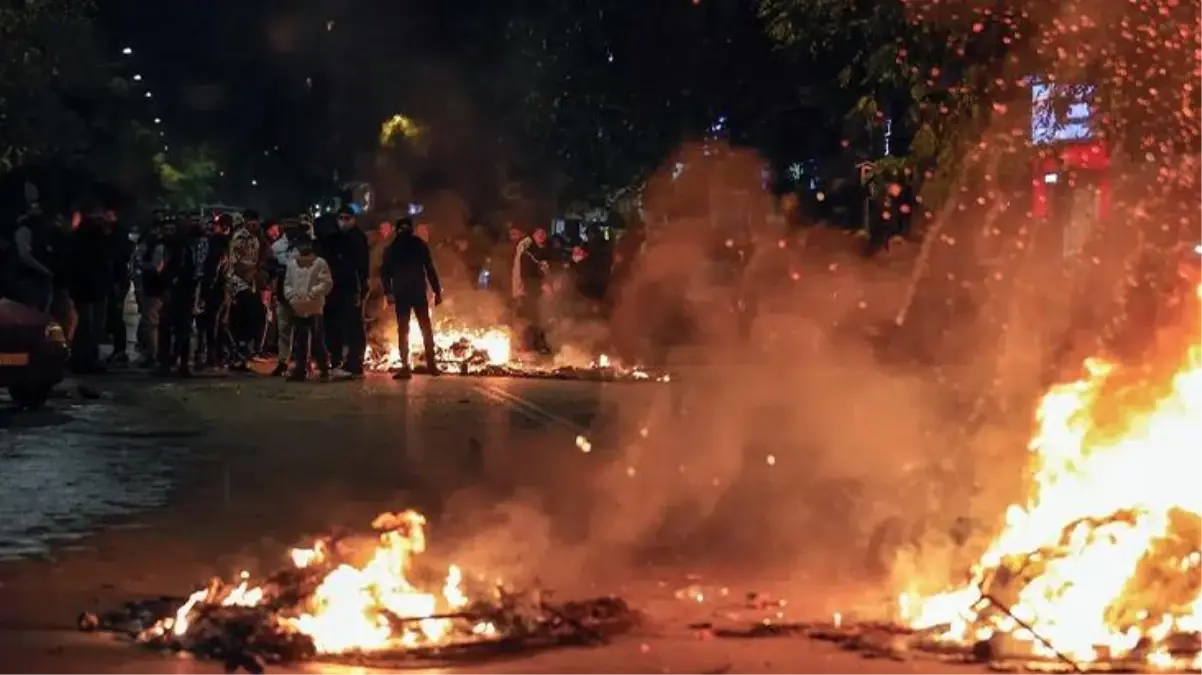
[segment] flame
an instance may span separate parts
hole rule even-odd
[[[414,511],[380,515],[372,526],[381,531],[379,543],[362,567],[343,562],[331,567],[301,611],[277,618],[281,625],[310,637],[319,653],[331,654],[437,645],[449,641],[455,628],[453,612],[465,610],[470,601],[462,586],[463,574],[457,565],[450,566],[439,594],[423,591],[410,581],[413,558],[425,551],[425,517]],[[252,585],[248,573],[242,571],[238,585],[224,588],[217,582],[192,594],[173,616],[151,629],[151,638],[170,632],[177,637],[185,637],[203,605],[256,607],[270,598],[266,587]],[[297,570],[330,563],[328,545],[319,541],[313,547],[293,549],[289,555]],[[497,632],[490,622],[478,621],[468,631],[472,636],[489,637]]]
[[[1175,634],[1197,633],[1202,627],[1202,555],[1199,551],[1202,503],[1198,469],[1202,451],[1202,351],[1196,329],[1169,383],[1131,383],[1127,372],[1115,364],[1088,360],[1084,379],[1053,387],[1043,398],[1037,412],[1037,429],[1029,445],[1033,466],[1033,493],[1025,505],[1009,507],[1004,528],[975,567],[969,586],[923,599],[906,593],[898,601],[904,621],[919,629],[942,628],[941,639],[960,642],[984,640],[1005,632],[1034,655],[1059,657],[1081,663],[1113,658],[1137,658],[1162,667],[1174,662],[1166,641]],[[1102,419],[1120,410],[1121,424]]]
[[[469,370],[473,367],[504,365],[510,362],[512,355],[512,339],[509,331],[499,326],[481,329],[468,327],[449,319],[434,319],[435,345],[440,363],[467,363]],[[390,341],[386,348],[377,353],[369,345],[365,352],[365,362],[375,364],[382,369],[398,368],[403,364],[402,353],[395,341]],[[424,347],[420,330],[415,317],[411,316],[409,321],[408,350],[410,364],[424,357]]]

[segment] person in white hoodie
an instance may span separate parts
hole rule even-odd
[[[288,228],[285,233],[271,244],[271,267],[277,282],[275,290],[275,312],[277,340],[277,364],[272,373],[273,377],[286,374],[292,353],[294,334],[293,313],[284,294],[283,283],[289,263],[296,258],[296,249],[295,242],[307,239],[311,241],[315,240],[312,220],[305,215],[296,226]]]
[[[288,381],[303,381],[307,378],[309,357],[311,349],[322,381],[329,380],[329,355],[325,342],[323,322],[323,311],[327,297],[334,287],[330,269],[326,261],[315,254],[312,242],[307,239],[299,239],[294,245],[296,256],[288,263],[284,280],[284,295],[292,311],[293,326],[292,354],[294,361],[293,373],[288,377]]]

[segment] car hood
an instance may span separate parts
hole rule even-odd
[[[0,330],[11,328],[43,328],[52,320],[50,316],[44,313],[8,299],[0,299]]]

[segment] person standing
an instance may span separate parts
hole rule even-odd
[[[63,329],[68,341],[73,339],[76,323],[76,315],[70,292],[71,262],[71,242],[74,232],[80,225],[82,217],[78,209],[71,212],[69,221],[61,217],[54,220],[50,234],[53,281],[53,292],[49,312]]]
[[[201,239],[197,224],[193,221],[185,224],[182,230],[176,232],[165,242],[163,275],[166,285],[166,292],[160,321],[158,342],[159,374],[164,375],[176,374],[181,377],[191,376],[191,338],[193,322],[197,312],[199,283],[204,274],[200,258]]]
[[[530,236],[518,242],[514,258],[512,281],[512,296],[517,316],[522,325],[522,331],[526,349],[543,353],[549,352],[540,317],[541,303],[548,286],[550,268],[547,230],[535,227]]]
[[[140,367],[150,367],[160,362],[159,340],[160,326],[163,321],[162,311],[166,302],[170,284],[166,273],[167,247],[174,242],[176,235],[176,223],[169,217],[163,217],[138,244],[137,270],[142,291],[140,309],[142,321],[139,330],[142,334],[144,357]]]
[[[100,358],[100,344],[104,337],[107,314],[107,303],[112,293],[115,265],[109,229],[103,209],[89,209],[73,236],[71,244],[71,293],[78,317],[78,323],[73,341],[71,357],[73,370],[77,373],[84,374],[104,372],[105,368]]]
[[[250,371],[248,363],[261,340],[265,311],[260,293],[262,285],[262,264],[264,251],[260,233],[260,221],[256,212],[248,211],[243,226],[237,229],[230,240],[229,257],[228,292],[230,299],[229,323],[234,349],[231,370],[242,372]]]
[[[334,369],[332,374],[336,377],[359,378],[363,376],[363,362],[366,345],[363,305],[369,289],[368,283],[370,248],[365,234],[357,227],[354,211],[344,207],[338,215],[337,228],[327,236],[320,246],[321,252],[331,270],[334,286],[324,308],[326,339]]]
[[[54,279],[52,246],[50,238],[50,226],[37,203],[29,203],[27,211],[19,220],[13,235],[17,257],[17,275],[18,301],[27,306],[44,312],[48,310],[53,292]]]
[[[298,244],[302,241],[307,241],[311,246],[314,238],[312,221],[305,217],[294,227],[290,228],[271,245],[271,256],[269,260],[275,282],[275,310],[277,341],[277,364],[271,375],[281,376],[287,373],[288,363],[292,356],[295,337],[294,314],[285,294],[285,284],[288,265],[296,257]],[[324,329],[321,335],[324,349]]]
[[[323,311],[326,300],[334,286],[331,271],[326,261],[315,254],[312,242],[306,237],[299,238],[294,248],[295,256],[289,261],[285,272],[284,289],[283,293],[293,314],[293,354],[295,358],[292,374],[288,377],[288,381],[304,381],[307,377],[309,359],[311,352],[316,360],[320,380],[325,381],[329,379],[329,355],[325,344]]]
[[[120,224],[116,208],[109,207],[103,211],[103,220],[106,228],[108,245],[111,249],[111,258],[113,266],[113,280],[106,306],[105,324],[107,334],[111,337],[112,351],[109,358],[109,364],[124,365],[129,364],[128,347],[128,334],[125,318],[125,303],[131,287],[131,282],[134,245],[127,230]]]
[[[437,363],[436,352],[429,308],[429,292],[433,293],[435,307],[442,303],[442,288],[428,245],[414,233],[413,222],[409,217],[398,220],[396,237],[386,251],[382,262],[381,277],[388,303],[395,306],[397,322],[399,352],[402,360],[401,369],[394,375],[394,379],[402,380],[411,378],[409,343],[409,324],[411,314],[415,317],[422,335],[428,373],[435,376],[440,375]]]
[[[208,368],[217,368],[225,365],[225,356],[228,340],[227,320],[228,316],[228,305],[226,289],[226,278],[228,274],[230,239],[232,219],[228,214],[221,214],[212,223],[211,231],[200,239],[198,261],[202,269],[199,293],[201,310],[197,320],[199,339],[197,360]]]

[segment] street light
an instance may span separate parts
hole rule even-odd
[[[162,121],[161,118],[157,117],[156,116],[153,120],[154,124],[161,124]]]
[[[254,186],[258,187],[258,183],[257,180],[253,179],[252,178],[251,185]]]
[[[133,54],[133,51],[131,47],[126,47],[122,49],[122,54],[128,56]]]
[[[145,98],[152,98],[153,96],[154,95],[150,92],[148,91],[144,93]]]
[[[141,74],[134,74],[132,77],[133,81],[141,82],[142,78]]]

